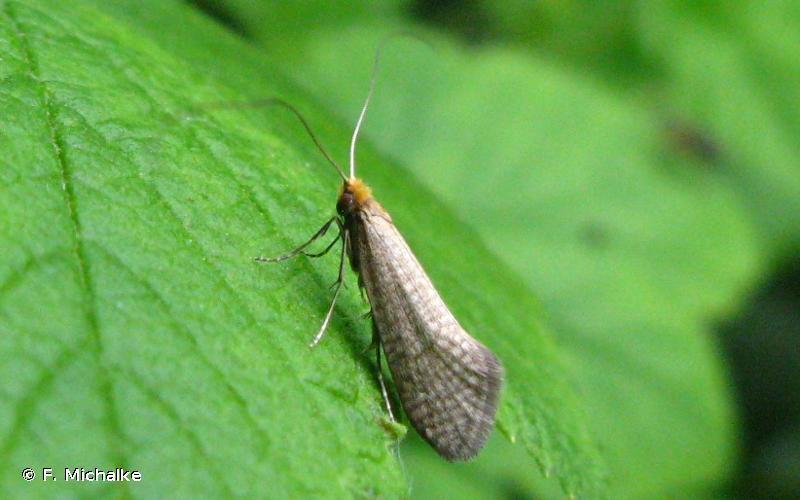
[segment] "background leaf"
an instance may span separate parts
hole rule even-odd
[[[398,496],[407,490],[391,439],[379,424],[382,412],[370,357],[360,354],[370,339],[366,323],[357,319],[364,309],[355,286],[345,292],[324,345],[309,353],[306,344],[326,306],[334,258],[257,267],[251,256],[279,252],[304,239],[331,213],[336,179],[297,124],[278,109],[192,114],[197,103],[281,95],[303,109],[326,143],[345,144],[348,131],[291,82],[277,66],[182,3],[78,1],[61,5],[39,0],[3,3],[0,19],[0,104],[8,123],[0,135],[2,166],[0,249],[0,360],[0,444],[0,488],[5,494],[86,494],[85,484],[24,483],[18,472],[23,467],[124,467],[140,469],[145,480],[135,485],[102,484],[92,493],[152,496],[168,491],[177,496]],[[474,233],[398,166],[387,162],[365,147],[362,158],[367,177],[463,324],[497,352],[508,370],[499,426],[505,435],[522,443],[570,491],[595,496],[602,491],[602,465],[586,428],[583,407],[572,391],[558,351],[541,323],[541,307],[513,273],[482,247]],[[163,30],[164,19],[172,20],[175,30]]]
[[[778,264],[795,254],[800,245],[800,168],[796,139],[800,118],[798,88],[794,83],[800,78],[798,27],[800,15],[796,1],[759,2],[745,1],[733,6],[728,2],[671,0],[578,2],[545,0],[537,2],[509,0],[502,2],[477,1],[460,5],[419,2],[421,15],[450,27],[454,32],[474,38],[497,40],[553,61],[567,61],[581,72],[589,72],[627,94],[639,97],[638,101],[667,124],[690,126],[706,145],[706,158],[744,202],[772,260]]]
[[[800,91],[795,83],[800,77],[800,67],[796,62],[800,56],[800,6],[795,2],[744,2],[735,9],[729,9],[724,2],[702,2],[660,1],[641,9],[640,37],[642,44],[664,68],[666,89],[663,93],[672,108],[697,123],[717,141],[721,150],[720,169],[746,204],[774,262],[786,260],[800,249],[800,148],[796,139],[800,131]]]

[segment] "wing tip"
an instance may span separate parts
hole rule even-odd
[[[461,462],[468,461],[476,457],[485,445],[495,426],[496,416],[498,408],[499,398],[504,382],[504,369],[501,363],[494,353],[479,343],[481,350],[481,362],[478,367],[483,380],[484,391],[483,406],[475,410],[476,414],[472,415],[472,425],[467,428],[468,432],[463,432],[459,434],[460,439],[449,439],[436,441],[421,433],[422,437],[432,445],[439,455],[451,462]]]

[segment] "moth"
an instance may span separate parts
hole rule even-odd
[[[378,50],[369,91],[356,124],[350,144],[350,175],[346,176],[316,138],[305,120],[294,107],[279,99],[272,100],[288,108],[299,118],[319,149],[340,175],[342,184],[336,205],[336,212],[308,241],[286,254],[278,257],[256,257],[258,262],[277,262],[300,255],[319,257],[330,251],[337,242],[341,242],[338,277],[334,285],[333,298],[320,328],[309,346],[314,347],[320,342],[330,322],[344,279],[346,256],[369,303],[379,385],[390,420],[395,421],[381,366],[381,349],[385,356],[402,406],[412,426],[442,457],[450,461],[471,459],[481,450],[493,428],[503,377],[502,365],[493,353],[464,330],[444,302],[421,265],[394,224],[390,215],[373,196],[369,187],[355,175],[355,153],[357,138],[374,90],[380,52]],[[325,235],[333,225],[338,229],[335,239],[319,253],[305,251],[312,243]]]

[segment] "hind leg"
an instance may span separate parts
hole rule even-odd
[[[381,357],[382,346],[377,328],[373,320],[373,338],[370,347],[374,345],[376,354],[376,362],[377,376],[382,395],[389,417],[392,422],[397,422],[392,411],[391,404],[386,386],[383,375],[382,366],[382,355]]]

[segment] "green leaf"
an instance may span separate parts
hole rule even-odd
[[[641,102],[668,121],[676,121],[681,126],[688,125],[715,152],[710,162],[720,175],[728,178],[735,193],[743,200],[771,258],[778,263],[800,247],[800,150],[795,139],[800,133],[800,94],[796,83],[800,78],[800,7],[793,1],[766,2],[750,1],[739,2],[660,0],[655,2],[601,1],[588,5],[559,1],[529,2],[515,0],[504,2],[477,2],[471,6],[487,20],[483,23],[491,34],[527,50],[543,51],[549,58],[568,61],[581,71],[592,70],[614,86],[622,83],[627,92],[639,94]]]
[[[218,1],[196,0],[195,4],[209,11],[209,13],[225,21],[235,29],[243,31],[244,35],[267,39],[278,45],[275,50],[290,50],[292,40],[300,39],[307,33],[322,26],[334,27],[362,19],[367,20],[377,18],[389,19],[400,17],[406,0],[352,0],[345,2],[327,2],[323,0],[286,0],[269,4],[247,0],[232,0]]]
[[[596,0],[591,3],[578,0],[541,0],[534,2],[526,0],[506,0],[502,2],[487,0],[477,0],[451,9],[433,4],[420,14],[427,19],[433,19],[457,33],[482,40],[493,40],[562,64],[566,63],[576,65],[583,72],[592,72],[614,84],[630,85],[648,79],[651,74],[651,63],[640,50],[637,28],[638,2],[631,0]]]
[[[718,488],[730,474],[735,450],[735,429],[729,390],[706,323],[734,309],[760,269],[758,248],[747,212],[721,176],[672,151],[658,116],[590,80],[512,50],[494,48],[466,49],[430,32],[425,36],[434,41],[435,53],[410,42],[395,42],[404,49],[388,49],[364,135],[389,154],[410,164],[430,188],[449,201],[478,230],[490,246],[541,295],[582,387],[581,396],[589,407],[590,425],[609,461],[613,493],[624,496],[687,493]],[[329,94],[343,116],[355,117],[365,93],[377,40],[399,26],[377,22],[373,24],[320,29],[295,45],[295,52],[282,54],[287,66],[312,89]]]
[[[665,96],[669,105],[702,126],[719,145],[722,157],[720,167],[752,213],[752,217],[773,258],[778,260],[794,253],[800,248],[800,147],[796,138],[800,135],[800,67],[800,5],[796,2],[738,2],[734,8],[724,2],[689,2],[668,0],[649,3],[640,14],[639,36],[643,45],[663,67]]]
[[[9,495],[87,494],[85,483],[27,483],[19,477],[21,467],[124,467],[142,471],[142,483],[93,485],[91,493],[153,497],[168,492],[176,496],[398,496],[407,491],[392,436],[381,424],[384,416],[371,357],[361,352],[370,340],[368,324],[358,318],[366,310],[353,279],[339,302],[328,336],[313,352],[306,347],[330,300],[328,285],[335,276],[336,256],[257,267],[252,256],[282,252],[308,237],[332,213],[338,180],[294,119],[279,109],[218,111],[192,115],[198,103],[281,95],[303,110],[325,143],[345,144],[349,131],[254,50],[181,3],[80,1],[62,4],[37,0],[3,3],[0,18],[0,105],[6,121],[0,136],[0,255],[0,470],[0,490]],[[587,432],[582,407],[571,388],[553,339],[540,324],[542,311],[531,293],[482,245],[476,235],[401,168],[364,147],[360,158],[367,178],[464,326],[496,351],[508,369],[498,426],[504,434],[525,444],[569,491],[595,496],[602,487],[597,453]]]
[[[412,493],[415,498],[468,498],[472,500],[503,498],[530,498],[532,492],[536,492],[536,498],[563,498],[558,485],[552,481],[543,480],[541,476],[530,473],[530,457],[523,449],[495,436],[477,458],[469,463],[457,464],[449,464],[441,461],[421,439],[408,439],[403,445],[405,461],[411,480]]]
[[[381,409],[367,360],[355,355],[362,345],[345,320],[339,319],[333,339],[315,353],[307,352],[306,338],[327,298],[323,269],[301,261],[290,267],[255,268],[251,256],[291,245],[323,214],[318,203],[325,195],[314,169],[304,166],[288,141],[246,119],[192,122],[180,118],[192,101],[236,96],[221,83],[203,81],[202,74],[120,22],[80,3],[57,7],[9,2],[3,7],[3,108],[13,124],[4,134],[3,212],[9,214],[3,235],[3,343],[2,488],[9,492],[31,492],[17,474],[20,467],[127,467],[141,470],[145,481],[127,491],[144,497],[168,490],[183,495],[358,493],[390,494],[402,490],[402,480],[382,430],[376,424]]]

